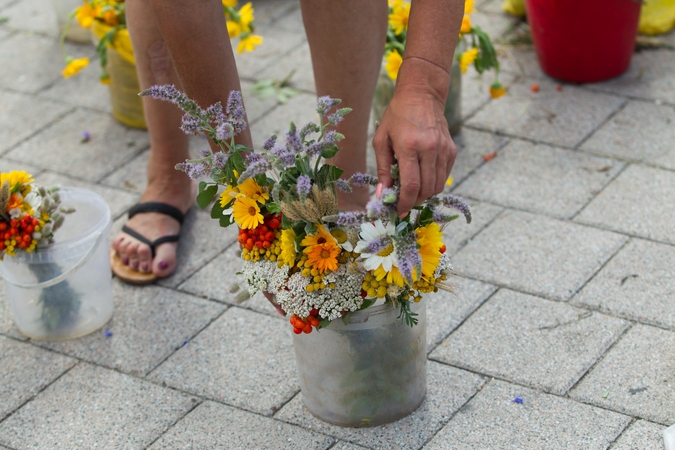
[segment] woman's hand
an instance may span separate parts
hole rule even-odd
[[[384,114],[373,140],[380,182],[386,187],[391,186],[392,182],[390,171],[391,166],[397,159],[399,166],[401,189],[397,210],[400,216],[406,215],[413,206],[442,191],[455,161],[457,150],[448,130],[447,122],[444,116],[444,108],[449,82],[449,75],[439,67],[424,60],[410,59],[404,61],[399,73],[399,77],[394,95]]]

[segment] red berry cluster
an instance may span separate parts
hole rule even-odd
[[[281,216],[279,215],[268,214],[264,219],[264,223],[253,229],[239,229],[238,242],[245,248],[250,251],[255,248],[260,249],[268,249],[275,238],[274,230],[280,227],[281,223]]]
[[[38,220],[27,214],[21,220],[13,219],[8,223],[6,222],[0,222],[0,247],[0,251],[4,250],[8,246],[7,241],[15,241],[17,247],[24,249],[30,247],[33,239],[32,235],[36,227],[40,224]]]
[[[319,319],[317,318],[319,311],[314,307],[310,312],[307,318],[303,319],[296,315],[291,316],[289,321],[294,328],[293,330],[295,334],[299,334],[303,333],[308,334],[312,332],[312,327],[316,328],[319,324]]]

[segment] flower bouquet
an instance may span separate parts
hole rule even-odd
[[[203,150],[199,159],[189,160],[176,167],[195,179],[208,176],[212,181],[200,183],[197,203],[204,209],[215,199],[210,215],[224,227],[235,224],[239,227],[244,291],[238,297],[243,300],[259,291],[273,293],[277,304],[287,314],[294,334],[305,336],[316,330],[326,331],[369,320],[359,316],[363,311],[393,312],[392,320],[384,324],[391,348],[372,339],[376,331],[368,331],[370,338],[342,333],[343,349],[360,347],[368,351],[353,351],[348,377],[357,374],[360,380],[379,380],[376,387],[348,381],[361,386],[357,393],[345,388],[341,381],[336,388],[342,395],[329,403],[345,405],[347,420],[316,414],[335,423],[369,425],[400,416],[396,413],[377,418],[387,401],[407,403],[405,381],[412,375],[404,368],[411,362],[412,371],[419,374],[420,354],[422,367],[426,358],[425,339],[417,333],[415,345],[400,338],[419,322],[418,305],[425,294],[442,289],[453,290],[447,279],[451,265],[442,238],[442,227],[462,215],[470,222],[471,214],[463,199],[450,195],[433,196],[401,219],[396,212],[399,189],[397,165],[391,168],[396,184],[383,190],[381,196],[370,201],[364,211],[338,211],[337,193],[374,187],[379,181],[371,175],[357,173],[346,179],[341,178],[343,170],[326,162],[339,152],[338,142],[345,137],[333,129],[351,109],[335,109],[340,100],[322,96],[317,102],[318,123],[311,122],[298,129],[292,122],[283,142],[272,136],[259,153],[235,143],[233,138],[247,127],[240,93],[233,91],[224,107],[219,103],[204,109],[171,86],[155,86],[140,94],[175,103],[184,111],[182,131],[193,134],[205,133],[221,151]],[[308,372],[322,373],[318,360],[326,348],[314,348]],[[424,395],[425,386],[422,382],[421,395],[408,406],[416,409]],[[301,377],[305,399],[311,389],[308,379]],[[373,317],[368,326],[378,321]],[[328,365],[336,365],[335,357]]]
[[[23,170],[0,174],[0,247],[0,262],[5,256],[15,257],[17,252],[36,253],[54,241],[54,232],[62,226],[65,215],[73,210],[60,208],[61,199],[56,186],[48,189],[41,187],[37,188],[33,185],[34,179]],[[69,326],[77,317],[80,306],[79,296],[66,281],[43,289],[38,301],[42,306],[41,318],[44,328],[49,331]],[[27,266],[39,283],[49,280],[60,273],[59,268],[48,264],[32,264]]]

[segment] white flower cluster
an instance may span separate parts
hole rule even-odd
[[[443,274],[447,275],[449,271],[453,270],[450,261],[450,257],[447,251],[446,253],[441,254],[440,260],[438,265],[434,274],[434,278],[438,278]]]
[[[357,311],[363,302],[361,295],[361,289],[364,273],[353,268],[348,264],[342,264],[337,271],[328,274],[323,278],[326,284],[335,283],[335,289],[328,288],[307,293],[306,288],[310,280],[299,272],[292,275],[289,279],[285,289],[281,289],[276,292],[276,300],[283,309],[289,314],[307,317],[313,308],[318,309],[320,316],[329,320],[333,320],[342,316],[343,311]]]
[[[245,261],[242,269],[242,273],[246,281],[248,291],[251,296],[260,291],[276,292],[282,290],[288,280],[288,266],[278,267],[277,262],[263,260],[258,262],[249,261]]]

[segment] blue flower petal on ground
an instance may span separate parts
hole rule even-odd
[[[516,397],[512,402],[520,404],[523,404],[523,399],[520,397]]]

